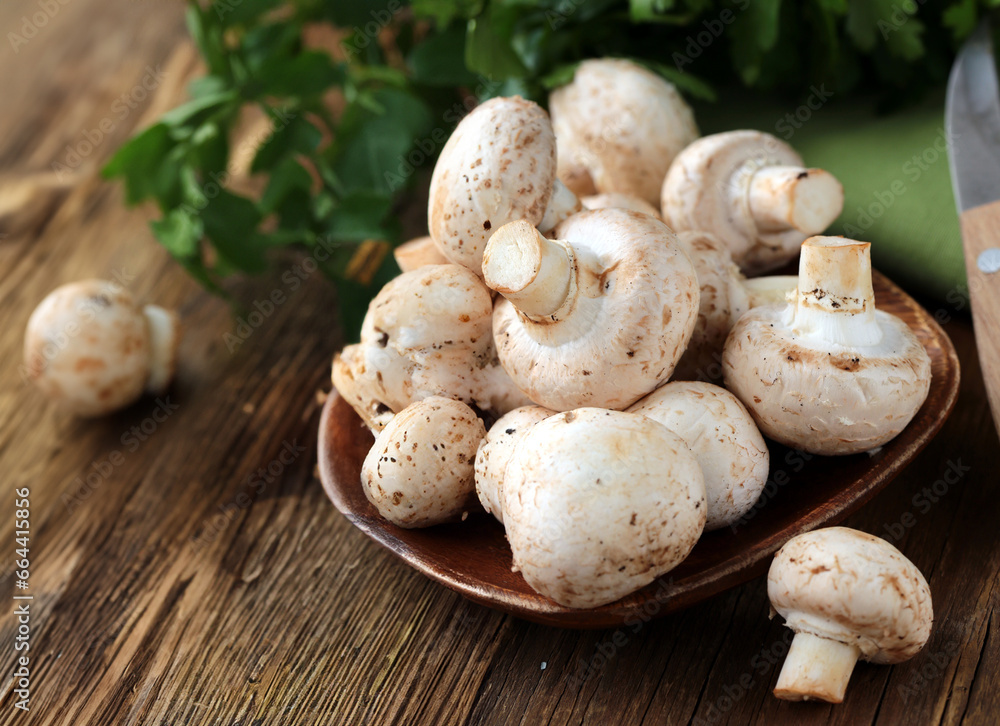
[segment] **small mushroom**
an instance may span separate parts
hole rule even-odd
[[[642,414],[662,424],[682,439],[694,455],[703,472],[707,498],[706,531],[722,528],[740,519],[754,506],[767,481],[769,470],[769,451],[752,418],[737,398],[723,388],[704,382],[677,382],[670,383],[654,391],[629,408],[628,412]]]
[[[401,271],[408,272],[428,265],[449,264],[449,260],[443,256],[429,236],[425,236],[413,239],[395,248],[393,252],[396,261]]]
[[[555,239],[547,239],[526,221],[512,222],[494,233],[482,262],[487,284],[506,298],[495,305],[493,330],[500,362],[517,386],[536,404],[562,411],[585,406],[623,409],[668,379],[689,340],[696,320],[700,294],[694,268],[666,225],[647,215],[619,209],[603,209],[575,214],[555,228]]]
[[[468,405],[445,397],[433,396],[409,405],[392,419],[379,434],[362,467],[361,479],[365,495],[383,517],[400,527],[409,528],[426,527],[463,518],[475,501],[474,464],[478,445],[486,433],[483,423]]]
[[[849,528],[835,527],[800,534],[787,542],[776,554],[768,573],[767,588],[772,609],[784,618],[786,626],[796,632],[773,693],[779,698],[792,701],[813,700],[841,703],[857,658],[884,665],[898,663],[913,657],[928,642],[933,620],[931,593],[923,574],[897,549],[882,539]]]
[[[360,343],[348,346],[334,359],[332,374],[335,387],[371,429],[379,431],[392,416],[413,402],[434,395],[448,396],[499,414],[530,403],[529,399],[517,389],[498,362],[491,332],[493,307],[491,293],[479,278],[463,267],[448,264],[428,266],[402,274],[387,284],[371,302],[362,326]]]
[[[659,210],[651,204],[643,199],[632,195],[619,193],[607,193],[583,197],[580,201],[585,209],[590,210],[609,208],[618,208],[647,214],[657,219],[662,219]]]
[[[763,305],[780,304],[793,301],[798,282],[798,275],[770,275],[755,278],[743,279],[742,284],[747,294],[750,308],[758,307]]]
[[[546,231],[580,208],[579,200],[556,179],[556,143],[548,115],[536,104],[518,97],[490,99],[476,108],[461,121],[446,144],[435,166],[430,187],[428,222],[431,237],[446,258],[481,275],[484,248],[495,230],[510,221],[524,219]]]
[[[502,493],[504,523],[513,554],[514,570],[519,570],[532,588],[567,608],[592,608],[614,601],[654,581],[684,560],[700,537],[706,518],[705,491],[701,469],[683,441],[662,425],[646,417],[623,412],[586,408],[554,415],[538,423],[518,442],[507,466]]]
[[[586,60],[577,68],[572,82],[551,92],[549,104],[558,147],[559,177],[578,197],[599,193],[618,192],[638,197],[653,205],[659,204],[661,186],[674,157],[700,135],[691,110],[672,84],[656,74],[630,61],[606,58]]]
[[[504,523],[501,504],[504,476],[508,462],[517,443],[533,425],[556,413],[540,406],[531,405],[516,409],[507,413],[495,422],[479,445],[475,465],[476,491],[483,508],[500,522]]]
[[[723,369],[726,385],[749,409],[763,433],[778,442],[816,454],[832,455],[865,452],[885,444],[906,427],[928,395],[931,377],[930,359],[920,341],[900,318],[874,307],[869,243],[836,237],[812,237],[803,244],[795,303],[757,307],[742,316],[728,336],[723,354]]]
[[[24,346],[24,360],[27,377],[47,395],[78,415],[88,417],[103,415],[131,404],[145,392],[155,394],[163,392],[174,375],[180,330],[177,314],[150,304],[140,308],[129,293],[118,284],[100,280],[85,280],[64,285],[53,291],[39,304],[28,321]]]
[[[821,233],[837,218],[843,206],[843,190],[836,178],[824,170],[804,168],[801,157],[787,144],[768,134],[744,130],[716,134],[698,139],[677,156],[663,182],[661,208],[664,220],[677,232],[693,230],[714,233],[730,250],[734,260],[747,275],[755,275],[777,268],[794,258],[801,244],[808,236]]]

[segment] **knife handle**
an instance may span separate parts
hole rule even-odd
[[[1000,201],[967,210],[961,214],[961,224],[974,326],[980,362],[994,421],[1000,429],[1000,272],[987,273],[979,269],[977,261],[981,254],[991,248],[1000,249]]]

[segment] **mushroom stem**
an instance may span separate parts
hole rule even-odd
[[[779,232],[794,229],[806,234],[820,234],[838,217],[843,205],[843,190],[837,179],[826,171],[792,166],[768,166],[757,171],[750,181],[749,194],[750,210],[760,232]]]
[[[798,284],[798,275],[773,275],[747,279],[742,282],[749,298],[749,304],[750,308],[772,304],[782,304],[790,301],[789,296],[794,294]]]
[[[176,356],[179,337],[179,322],[176,314],[154,305],[148,305],[143,308],[143,314],[146,319],[150,337],[150,371],[145,388],[148,393],[157,394],[164,391],[172,378],[176,364]]]
[[[831,703],[842,703],[847,685],[860,652],[857,646],[823,638],[809,633],[800,632],[795,634],[773,692],[776,697],[789,701],[821,700]]]
[[[576,195],[561,181],[557,179],[554,183],[552,194],[542,219],[537,228],[545,233],[552,230],[562,221],[582,209],[582,204]]]
[[[877,321],[871,270],[870,244],[839,237],[810,237],[802,245],[795,307],[791,327],[799,335],[818,337],[832,343],[850,347],[878,345],[882,338],[882,331]]]
[[[569,247],[560,241],[547,239],[525,219],[502,225],[491,237],[484,254],[483,273],[487,285],[504,296],[523,314],[534,319],[543,319],[556,313],[566,302],[569,296],[574,276],[575,258]]]

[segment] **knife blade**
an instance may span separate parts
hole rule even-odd
[[[950,74],[946,103],[946,131],[948,139],[951,176],[961,225],[974,327],[983,375],[994,420],[1000,428],[1000,95],[989,26],[984,20],[963,47]]]

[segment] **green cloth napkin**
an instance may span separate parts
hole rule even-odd
[[[791,104],[778,108],[771,100],[765,105],[758,99],[720,94],[720,102],[695,109],[703,134],[742,127],[764,130],[788,142],[800,152],[807,165],[827,169],[842,182],[845,192],[845,210],[829,232],[872,242],[873,265],[909,290],[945,301],[966,288],[966,276],[960,232],[950,176],[942,92],[922,106],[887,115],[876,115],[873,104],[854,101],[838,103],[836,98],[822,99],[827,89],[820,88],[810,99],[815,109]]]

